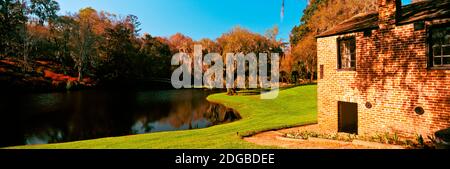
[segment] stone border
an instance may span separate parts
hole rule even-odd
[[[369,147],[373,147],[379,149],[405,149],[405,147],[398,145],[385,144],[381,143],[371,142],[360,140],[359,140],[356,139],[352,141],[352,144],[357,145]]]
[[[309,140],[299,139],[289,138],[281,136],[276,136],[277,141],[278,140],[285,141],[300,142],[306,142]]]
[[[346,144],[344,145],[352,144],[352,142],[349,142],[337,140],[328,139],[320,138],[313,137],[309,137],[308,140],[316,142],[325,143],[334,143],[343,145]]]
[[[405,147],[398,145],[385,144],[381,143],[371,142],[359,140],[356,139],[351,142],[342,141],[336,140],[327,139],[310,137],[307,140],[301,139],[290,138],[281,136],[276,136],[276,139],[279,140],[283,141],[302,142],[306,142],[310,141],[313,142],[328,143],[332,143],[345,145],[352,144],[358,146],[362,146],[370,148],[381,149],[405,149]]]

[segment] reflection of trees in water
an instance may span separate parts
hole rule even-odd
[[[241,118],[239,114],[232,109],[231,109],[219,104],[209,104],[209,110],[204,113],[204,117],[207,119],[214,125],[237,120]]]
[[[192,123],[199,120],[203,119],[203,112],[207,110],[209,103],[204,99],[208,94],[201,91],[195,90],[185,90],[183,91],[179,91],[178,90],[179,94],[173,98],[169,100],[168,105],[169,112],[167,116],[162,118],[158,119],[159,122],[169,124],[175,128],[180,128],[186,125],[190,128],[194,127]]]
[[[49,127],[50,128],[46,128],[38,130],[34,132],[31,132],[31,134],[25,134],[25,143],[28,144],[40,144],[55,143],[63,141],[64,136],[62,131],[57,129],[53,129]]]
[[[63,137],[59,142],[92,139],[113,136],[118,136],[131,134],[130,128],[133,124],[132,115],[135,111],[135,101],[136,95],[134,92],[120,91],[82,91],[76,92],[65,93],[61,99],[60,97],[61,103],[57,106],[57,110],[52,116],[55,114],[65,114],[64,118],[47,119],[45,120],[47,124],[52,124],[53,129],[60,129]],[[152,130],[147,127],[145,130]],[[68,113],[60,113],[68,111]]]
[[[232,110],[218,104],[212,104],[205,99],[211,92],[196,90],[178,90],[176,91],[167,91],[159,93],[145,93],[139,94],[139,101],[143,112],[134,117],[135,120],[132,126],[132,133],[139,133],[150,132],[150,130],[158,131],[165,130],[187,129],[200,128],[232,121],[240,118],[239,114]],[[150,125],[156,125],[149,129],[143,128]]]
[[[209,110],[204,113],[205,118],[209,119],[213,124],[218,124],[216,123],[221,121],[221,116],[219,112],[221,112],[220,109],[222,107],[218,106],[217,106],[213,104],[212,104],[209,106]]]
[[[7,139],[1,142],[0,145],[38,144],[64,142],[133,134],[137,134],[160,131],[201,128],[235,120],[238,116],[232,110],[216,104],[211,104],[204,98],[211,93],[198,90],[179,90],[175,91],[146,92],[143,97],[136,97],[135,93],[103,91],[91,91],[73,92],[61,94],[34,94],[26,97],[22,95],[16,97],[0,98],[0,105],[4,111],[0,125],[4,126],[2,131]],[[21,126],[12,130],[10,126],[16,126],[19,122]]]
[[[177,91],[177,95],[165,95],[171,98],[165,98],[165,101],[156,103],[146,102],[145,105],[151,105],[151,111],[138,115],[135,119],[134,125],[132,127],[132,133],[143,133],[150,132],[150,130],[158,131],[165,130],[189,129],[200,128],[232,121],[240,118],[240,116],[230,109],[228,109],[223,106],[216,104],[212,104],[205,99],[209,93],[196,90],[185,90],[183,91]],[[143,128],[152,124],[157,126],[148,130]],[[142,100],[145,100],[145,97],[141,97]]]
[[[106,97],[103,97],[102,93],[99,92],[87,98],[85,93],[78,92],[76,93],[71,93],[70,99],[70,103],[72,103],[73,112],[68,123],[68,132],[67,139],[72,140],[88,139],[108,136],[113,133],[111,133],[110,124],[108,124],[109,118],[107,113],[106,106],[94,106],[97,105],[107,105]]]
[[[240,116],[234,111],[221,105],[217,104],[212,104],[206,101],[205,101],[200,104],[192,104],[188,102],[180,103],[172,105],[174,108],[168,117],[161,119],[161,123],[163,121],[167,122],[176,128],[180,128],[182,126],[187,124],[191,130],[194,127],[198,128],[198,124],[195,126],[195,122],[204,119],[208,121],[213,125],[220,124],[226,122],[230,122],[240,118]]]
[[[138,120],[133,125],[131,129],[131,133],[134,134],[141,134],[151,132],[152,128],[153,129],[155,128],[149,123],[151,122],[148,122],[147,118],[142,118]]]
[[[165,117],[159,119],[153,120],[148,116],[141,116],[137,118],[135,122],[131,128],[131,133],[135,134],[139,134],[146,133],[154,131],[173,130],[182,129],[192,129],[205,127],[224,123],[234,121],[241,118],[240,115],[233,110],[218,104],[212,104],[206,101],[199,104],[192,104],[189,102],[184,102],[173,105],[169,114]],[[151,125],[160,125],[165,127],[170,126],[172,129],[156,127]]]

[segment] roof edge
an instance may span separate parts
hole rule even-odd
[[[368,30],[375,30],[380,28],[377,26],[375,27],[367,28],[355,30],[341,32],[337,33],[329,34],[321,35],[323,34],[315,36],[316,39],[321,38],[327,37],[340,35],[352,33],[361,32]]]

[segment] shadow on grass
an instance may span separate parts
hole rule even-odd
[[[264,91],[270,91],[270,89],[264,89],[258,88],[260,89],[246,89],[240,90],[236,93],[240,96],[248,96],[259,95]],[[304,84],[295,84],[283,87],[280,87],[279,90],[281,91],[297,87],[302,86],[316,85],[318,83],[308,83]]]
[[[290,125],[286,125],[277,127],[274,127],[257,130],[252,131],[248,131],[240,133],[238,131],[237,135],[242,139],[246,137],[250,137],[260,133],[272,131],[274,131],[286,129],[297,127],[305,126],[310,125],[318,124],[317,120],[313,120],[313,121],[302,122],[297,124]]]

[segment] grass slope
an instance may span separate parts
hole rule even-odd
[[[272,147],[262,147],[242,140],[241,136],[249,135],[257,132],[274,129],[313,123],[317,123],[317,111],[316,102],[317,98],[316,89],[316,85],[307,85],[281,90],[278,97],[273,100],[261,100],[259,95],[237,96],[228,96],[224,93],[211,95],[207,99],[212,102],[221,103],[226,106],[234,109],[239,112],[242,117],[241,120],[226,124],[214,126],[207,128],[191,130],[163,132],[107,138],[55,144],[34,145],[11,147],[12,148],[21,148],[30,149],[34,148],[41,149],[50,149],[54,148],[61,149],[97,149],[112,148],[116,149],[129,148],[137,149],[142,148],[167,148],[171,149],[182,148],[192,149],[211,148],[229,149],[234,148],[274,148]]]

